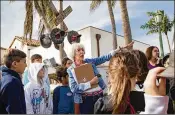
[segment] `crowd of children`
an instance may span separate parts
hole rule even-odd
[[[9,49],[7,53],[4,57],[4,65],[1,65],[0,92],[0,113],[7,114],[77,114],[117,114],[121,113],[134,114],[138,113],[145,114],[159,114],[174,113],[172,100],[173,102],[175,99],[175,86],[174,79],[166,79],[162,77],[157,78],[157,75],[161,72],[165,70],[164,65],[169,58],[167,56],[163,60],[159,60],[159,51],[157,47],[152,46],[148,48],[145,55],[142,51],[129,49],[133,46],[133,42],[125,47],[112,51],[108,54],[100,57],[88,59],[84,58],[85,52],[84,45],[77,43],[73,44],[70,59],[66,57],[62,61],[62,66],[57,67],[56,76],[61,85],[56,87],[53,92],[53,97],[50,92],[50,84],[48,74],[48,69],[42,62],[42,56],[38,54],[34,54],[31,58],[31,63],[27,68],[26,59],[26,54],[18,49]],[[92,64],[95,76],[92,80],[85,83],[77,84],[74,68],[86,63]],[[108,84],[105,84],[96,66],[106,62],[109,61]],[[103,91],[106,87],[108,90],[108,94],[104,96]],[[98,87],[92,89],[92,86],[98,84]],[[175,52],[173,50],[170,55]]]

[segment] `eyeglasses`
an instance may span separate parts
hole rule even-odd
[[[71,63],[73,62],[70,62],[66,64],[70,65],[73,64]]]

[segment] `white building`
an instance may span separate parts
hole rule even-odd
[[[81,38],[80,43],[82,43],[85,47],[85,58],[92,58],[104,55],[108,53],[112,50],[112,33],[101,29],[90,26],[88,27],[86,27],[80,30],[78,30],[78,33],[82,35]],[[54,57],[57,63],[60,64],[61,60],[59,60],[59,50],[55,49],[54,45],[52,44],[53,45],[49,48],[44,48],[41,46],[39,46],[39,40],[34,40],[25,42],[23,49],[21,48],[22,40],[20,37],[15,37],[15,38],[10,46],[12,48],[22,49],[27,55],[28,59],[28,61],[26,62],[30,63],[30,56],[37,53],[38,54],[42,55],[43,59],[43,60],[52,58],[53,57]],[[138,41],[134,40],[132,41],[135,41],[133,49],[138,49],[144,52],[147,50],[145,49],[151,45]],[[107,69],[108,61],[107,63],[100,65],[98,68],[103,77],[103,78],[107,85]],[[71,50],[71,43],[70,45],[66,37],[65,39],[64,42],[64,49],[68,56]],[[123,36],[119,35],[117,35],[117,38],[118,46],[124,46],[124,40]],[[96,37],[96,34],[100,34],[101,36],[99,43]],[[37,47],[38,46],[40,47]]]
[[[32,50],[39,46],[40,46],[40,42],[37,40],[31,39],[33,40],[26,40],[26,41],[22,43],[23,39],[22,37],[16,36],[15,37],[9,47],[10,48],[14,48],[24,51],[27,55],[27,62],[28,66],[30,63],[30,59],[31,55],[30,54],[30,50]]]
[[[78,33],[82,35],[80,43],[84,44],[85,48],[85,58],[89,58],[98,57],[98,53],[99,51],[99,56],[101,56],[108,53],[112,50],[112,33],[101,29],[90,26],[77,31],[79,32]],[[46,49],[41,46],[35,48],[30,50],[30,55],[37,53],[41,55],[42,55],[43,59],[49,59],[53,57],[54,57],[57,63],[58,63],[62,62],[59,59],[59,50],[55,49],[53,43],[51,47]],[[134,49],[138,49],[144,52],[146,51],[146,48],[150,46],[149,44],[145,44],[145,43],[134,40],[135,41],[134,45]],[[71,45],[68,41],[67,38],[65,38],[64,43],[64,49],[68,56],[71,50]],[[124,46],[124,40],[123,36],[119,35],[117,35],[117,38],[118,46]],[[96,38],[96,34],[100,34],[101,36],[100,40],[99,41],[99,49],[98,46],[97,40]],[[107,63],[103,65],[104,66],[108,65],[107,64]]]
[[[1,56],[0,65],[4,64],[3,63],[3,58],[6,52],[6,48],[0,47],[0,58]]]
[[[82,35],[81,38],[80,43],[82,43],[85,47],[85,58],[91,58],[100,56],[104,55],[108,53],[112,50],[112,33],[101,29],[90,26],[82,29],[78,30],[78,33]],[[43,60],[52,58],[53,57],[54,57],[57,63],[60,64],[59,54],[59,50],[55,49],[54,45],[52,44],[53,45],[49,48],[43,48],[42,46],[38,46],[40,45],[39,40],[27,40],[24,44],[23,48],[21,47],[22,42],[22,38],[15,36],[15,37],[10,46],[10,48],[16,48],[24,51],[27,55],[27,62],[29,66],[31,55],[36,54],[36,53],[42,55],[43,59]],[[132,41],[135,41],[134,45],[134,49],[138,49],[144,52],[147,50],[145,49],[151,45],[138,41],[134,40]],[[68,43],[67,36],[64,41],[64,49],[68,56],[68,58],[71,50],[71,44]],[[117,40],[118,46],[124,46],[124,40],[123,36],[119,35],[117,35]],[[108,62],[106,63],[101,65],[99,68],[107,68]],[[101,37],[98,44],[96,34],[100,34],[101,36]],[[103,73],[106,74],[105,70]]]

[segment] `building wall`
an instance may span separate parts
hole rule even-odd
[[[112,35],[110,32],[103,31],[99,29],[91,27],[91,38],[92,42],[91,40],[92,46],[92,57],[96,57],[98,56],[97,51],[97,45],[96,34],[100,34],[101,35],[101,39],[99,40],[100,48],[100,56],[107,54],[111,51],[113,50],[113,44],[112,46],[113,42]],[[124,41],[121,39],[124,39],[120,36],[117,36],[117,38],[118,46],[122,46],[124,45]]]
[[[112,42],[113,42],[112,37],[112,33],[92,27],[86,27],[86,28],[79,30],[78,33],[82,35],[80,43],[82,43],[85,47],[85,58],[91,58],[96,57],[98,56],[97,51],[97,47],[96,34],[101,34],[101,38],[99,42],[100,46],[100,56],[107,54],[113,49]],[[42,55],[43,59],[49,59],[53,57],[55,58],[56,62],[60,64],[61,61],[59,59],[59,50],[55,49],[53,43],[51,47],[46,49],[41,46],[38,47],[32,50],[31,49],[30,55],[37,53],[41,55]],[[136,41],[135,40],[134,47],[135,49],[139,49],[145,52],[145,50],[149,45]],[[66,36],[64,41],[64,45],[65,53],[66,51],[68,57],[70,56],[71,48],[71,43],[70,45],[68,41]],[[122,36],[117,35],[117,38],[118,46],[124,46],[124,40]],[[108,63],[108,62],[104,64],[102,65],[107,65]]]
[[[11,47],[11,48],[15,48],[21,50],[22,49],[21,44],[22,44],[19,40],[15,40],[12,46]],[[24,50],[26,47],[27,46],[24,46]]]
[[[100,56],[107,54],[111,51],[113,50],[113,44],[112,33],[102,30],[98,29],[99,28],[90,27],[91,41],[91,49],[92,57],[96,57],[98,56],[97,49],[97,45],[96,34],[100,34],[101,35],[101,39],[99,41],[100,47],[99,45],[100,49]],[[147,47],[149,47],[149,45],[135,40],[132,41],[134,41],[134,45],[133,47],[134,49],[138,49],[144,52],[145,52]],[[116,35],[117,39],[117,45],[122,47],[125,46],[125,42],[123,37],[118,35]],[[105,63],[101,65],[108,65],[108,62]]]
[[[100,34],[101,36],[101,38],[99,42],[100,42],[100,55],[104,55],[108,53],[112,50],[113,50],[113,44],[112,46],[113,42],[112,35],[110,32],[108,32],[95,28],[91,27],[90,31],[91,35],[92,52],[92,57],[96,57],[98,56],[97,53],[97,47],[96,34]],[[133,40],[134,42],[134,49],[138,49],[144,52],[145,52],[146,48],[150,46],[149,45],[135,40]],[[125,42],[123,37],[118,35],[116,36],[117,38],[117,42],[118,46],[122,46],[120,47],[124,46]]]
[[[18,40],[15,40],[12,46],[11,47],[11,48],[15,48],[21,50],[26,53],[27,57],[26,58],[27,65],[30,65],[30,61],[31,53],[30,54],[31,50],[32,50],[36,48],[36,47],[29,46],[25,45],[22,47],[22,42]]]
[[[1,51],[0,58],[1,56],[0,65],[3,64],[3,58],[6,52],[6,50],[4,49],[0,49],[1,50],[0,53]]]

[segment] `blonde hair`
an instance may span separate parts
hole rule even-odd
[[[109,86],[110,90],[112,93],[112,99],[111,97],[113,104],[113,114],[118,114],[123,113],[125,112],[128,105],[127,103],[131,89],[131,78],[137,77],[138,74],[140,70],[139,69],[139,65],[138,60],[133,50],[128,50],[124,51],[120,51],[115,54],[110,61],[109,66],[109,78],[110,82]]]
[[[85,50],[84,45],[80,43],[73,43],[72,46],[70,54],[70,57],[68,57],[72,60],[74,60],[76,50],[79,48],[83,48],[85,52]]]

